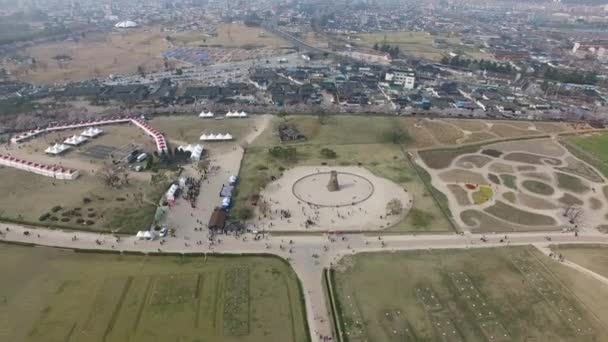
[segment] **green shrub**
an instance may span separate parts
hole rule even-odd
[[[57,205],[55,206],[51,209],[51,212],[55,213],[61,210],[62,208],[61,206]]]
[[[248,207],[242,207],[237,210],[237,217],[241,220],[248,220],[252,218],[253,216],[253,212],[252,208]]]
[[[320,150],[320,153],[321,157],[328,159],[333,159],[337,158],[337,154],[335,151],[328,148],[324,148]]]
[[[403,130],[397,128],[393,128],[384,132],[382,136],[382,140],[387,143],[396,144],[402,144],[407,143],[410,139],[410,138],[407,132]]]
[[[51,215],[50,213],[44,213],[46,214],[42,214],[39,218],[39,221],[44,221],[48,219]]]
[[[289,162],[293,162],[297,161],[297,152],[295,148],[293,147],[286,147],[276,146],[269,149],[268,152],[272,157],[280,160]]]
[[[502,152],[498,150],[492,149],[485,149],[481,151],[481,153],[492,157],[497,158],[501,156],[502,154]]]

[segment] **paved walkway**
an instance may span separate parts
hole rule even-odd
[[[0,224],[0,239],[10,241],[23,242],[55,247],[126,251],[188,253],[200,252],[219,253],[267,253],[288,259],[302,283],[305,297],[306,311],[313,340],[318,340],[318,335],[333,336],[329,314],[324,295],[321,275],[323,269],[337,263],[343,256],[363,252],[433,249],[498,247],[508,245],[520,245],[537,244],[545,246],[549,244],[579,243],[608,244],[608,236],[600,233],[582,233],[577,237],[570,233],[520,233],[508,234],[507,242],[499,242],[505,235],[487,235],[487,242],[480,241],[481,235],[474,234],[456,235],[405,235],[378,237],[371,237],[360,234],[311,236],[301,235],[286,237],[267,235],[259,240],[253,240],[253,234],[246,234],[239,237],[229,236],[220,236],[221,241],[209,242],[206,232],[197,232],[198,235],[170,237],[161,246],[160,241],[145,241],[132,237],[121,238],[118,242],[114,236],[106,234],[67,231],[28,227],[12,224]],[[198,245],[195,241],[202,241],[202,245]]]

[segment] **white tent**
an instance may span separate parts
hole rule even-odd
[[[82,136],[90,138],[93,138],[101,134],[102,134],[103,131],[100,129],[95,127],[91,127],[86,129],[81,133],[81,137]]]
[[[140,240],[143,239],[144,239],[145,233],[144,231],[138,231],[136,235],[136,237],[140,239]]]
[[[236,183],[237,179],[238,179],[235,175],[231,175],[229,178],[229,182],[231,185]]]
[[[191,153],[191,159],[196,161],[200,160],[202,153],[204,149],[202,145],[198,144],[194,145],[192,144],[188,144],[190,145],[180,146],[177,148],[181,151],[187,151]]]
[[[174,201],[175,199],[175,194],[179,187],[177,184],[173,184],[168,190],[166,193],[166,197],[168,201]]]
[[[239,113],[239,117],[247,117],[248,115],[246,112],[242,111]]]
[[[152,240],[156,237],[155,236],[152,232],[148,231],[145,231],[143,235],[144,239],[151,240]]]
[[[62,144],[56,144],[52,146],[49,146],[45,151],[45,153],[50,154],[56,155],[60,154],[64,152],[70,148],[68,145]]]
[[[211,111],[207,112],[203,111],[199,114],[199,117],[204,118],[210,118],[214,117],[214,113],[210,112]]]
[[[223,208],[227,208],[229,207],[231,202],[231,198],[227,197],[223,197],[225,198],[222,198],[222,206]]]
[[[129,20],[125,20],[127,21],[122,21],[116,24],[115,23],[115,28],[134,28],[138,26],[136,22]]]
[[[224,140],[232,140],[233,138],[234,137],[230,134],[228,133],[224,135]]]
[[[87,141],[87,138],[83,136],[78,136],[74,135],[74,136],[68,138],[64,141],[64,145],[65,144],[76,146],[81,144]]]

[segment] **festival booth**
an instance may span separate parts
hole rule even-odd
[[[78,136],[74,135],[74,136],[67,138],[64,142],[64,144],[75,146],[77,146],[87,141],[88,139],[85,137],[81,135]]]
[[[200,160],[202,154],[204,149],[202,145],[198,144],[194,145],[192,144],[188,144],[190,145],[183,145],[178,147],[178,150],[183,152],[187,151],[191,153],[191,157],[190,155],[191,160],[196,161]]]
[[[103,132],[104,131],[96,127],[90,127],[82,132],[81,135],[82,136],[89,138],[94,138],[102,134]]]
[[[225,117],[228,118],[245,118],[249,115],[246,112],[242,111],[240,112],[236,111],[234,112],[230,111],[226,113]]]
[[[49,146],[46,150],[45,148],[45,153],[53,155],[59,155],[70,149],[70,146],[63,144],[57,144],[57,143],[52,146]]]
[[[221,190],[220,193],[220,197],[224,198],[227,197],[232,197],[234,186],[232,185],[223,185]]]
[[[199,115],[200,118],[212,118],[214,117],[214,113],[210,112],[210,111],[208,112],[202,111]]]

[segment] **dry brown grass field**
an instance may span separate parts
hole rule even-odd
[[[104,78],[112,74],[134,73],[138,71],[138,66],[142,66],[146,72],[160,70],[164,67],[161,55],[169,46],[165,39],[166,35],[161,32],[159,27],[151,27],[122,31],[115,31],[105,34],[92,34],[78,41],[70,41],[47,43],[28,48],[20,53],[34,57],[38,64],[34,67],[8,65],[7,69],[13,72],[21,80],[37,84],[44,84],[69,81],[77,81],[100,77]],[[68,55],[72,60],[60,62],[53,58],[60,55]]]
[[[191,31],[179,33],[171,36],[175,40],[183,44],[191,46],[197,46],[201,45],[231,48],[261,47],[274,48],[282,48],[291,46],[288,42],[277,36],[259,27],[250,27],[240,24],[232,23],[228,24],[224,23],[217,26],[216,32],[217,36],[207,36],[203,33]]]

